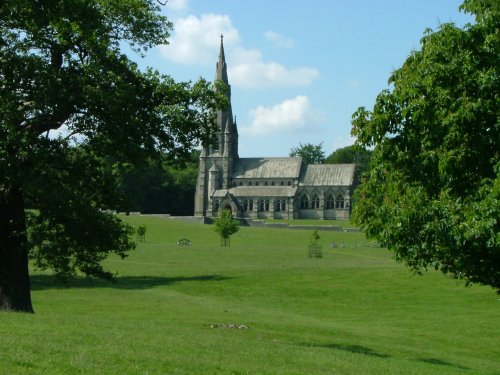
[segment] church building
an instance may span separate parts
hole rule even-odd
[[[236,121],[233,117],[231,105],[231,91],[228,78],[222,36],[216,71],[215,80],[221,80],[226,84],[229,106],[226,110],[217,112],[218,133],[216,142],[201,151],[195,198],[195,216],[216,217],[223,209],[230,209],[233,215],[240,218],[261,219],[267,218],[282,219],[308,218],[313,219],[350,219],[351,201],[355,170],[355,164],[305,164],[301,157],[272,157],[240,158],[238,154],[238,133]]]

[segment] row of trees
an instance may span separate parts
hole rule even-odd
[[[145,213],[167,213],[179,216],[192,215],[194,211],[194,198],[198,169],[199,150],[193,150],[185,160],[171,160],[165,154],[160,158],[148,158],[138,165],[134,164],[114,161],[108,157],[106,161],[106,174],[116,182],[117,191],[122,197],[120,203],[108,207],[123,212],[135,211]]]

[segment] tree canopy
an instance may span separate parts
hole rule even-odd
[[[301,142],[298,147],[294,147],[290,150],[289,157],[302,157],[304,163],[308,164],[312,164],[323,163],[325,159],[325,153],[323,149],[323,144],[314,145],[310,143],[303,144]]]
[[[389,80],[392,88],[379,94],[372,112],[361,107],[353,116],[353,133],[362,147],[374,147],[370,170],[357,192],[354,218],[368,236],[386,244],[395,254],[397,260],[403,261],[418,273],[430,267],[472,283],[488,284],[500,291],[500,104],[499,96],[500,78],[500,14],[498,0],[466,0],[461,8],[476,15],[476,23],[460,28],[452,24],[442,24],[437,31],[427,30],[421,41],[421,48],[410,55],[403,65],[392,74]]]
[[[159,158],[149,158],[138,165],[106,158],[106,172],[110,178],[114,179],[118,190],[124,198],[111,207],[121,212],[162,213],[184,216],[191,215],[194,211],[194,202],[193,198],[195,193],[200,151],[195,149],[186,160],[171,160],[166,154]]]
[[[110,278],[111,274],[102,269],[100,261],[111,252],[124,256],[134,245],[129,238],[132,229],[117,218],[101,211],[115,200],[117,184],[105,172],[104,159],[110,156],[122,161],[136,162],[164,152],[178,159],[189,155],[191,148],[210,139],[215,128],[215,109],[226,104],[225,99],[214,91],[208,82],[180,83],[151,69],[142,72],[120,49],[124,43],[140,55],[153,46],[167,42],[172,25],[159,11],[159,4],[153,0],[3,0],[0,8],[0,213],[0,309],[32,311],[28,270],[28,247],[37,267],[54,269],[59,275],[68,276],[79,270],[88,275]]]

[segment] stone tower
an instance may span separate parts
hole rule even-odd
[[[216,209],[212,205],[212,196],[216,189],[228,189],[230,186],[234,162],[239,158],[238,153],[238,134],[236,121],[233,117],[231,103],[231,90],[228,79],[223,42],[222,34],[218,60],[216,67],[215,81],[221,80],[226,86],[226,90],[225,94],[229,101],[228,109],[217,111],[217,125],[218,129],[214,142],[207,147],[204,147],[200,156],[199,169],[195,197],[195,216],[214,216]]]

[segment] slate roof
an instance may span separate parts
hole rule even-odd
[[[299,178],[300,173],[302,158],[298,157],[275,157],[271,158],[241,158],[235,161],[233,168],[233,178],[242,178],[247,179],[254,178]]]
[[[292,197],[296,194],[297,187],[285,186],[240,186],[236,187],[233,187],[229,189],[219,189],[214,192],[213,197],[221,198],[226,196],[227,192],[231,194],[236,197],[253,197],[257,196],[264,197]]]
[[[299,182],[299,186],[349,186],[353,184],[355,168],[355,164],[310,164],[305,167]]]

